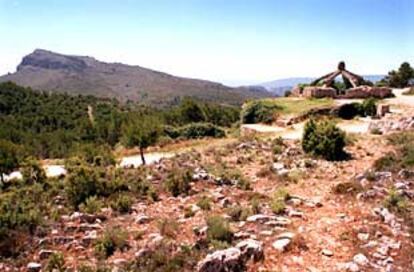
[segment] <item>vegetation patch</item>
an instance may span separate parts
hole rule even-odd
[[[265,99],[252,101],[244,105],[241,114],[241,122],[246,124],[259,123],[271,123],[276,120],[280,116],[298,116],[303,114],[313,109],[325,107],[332,106],[334,102],[332,99],[311,99],[295,98],[285,97],[283,98],[269,99]]]
[[[113,227],[115,228],[110,228],[106,229],[103,235],[100,239],[96,241],[95,248],[96,253],[99,257],[106,258],[114,254],[117,249],[123,251],[129,247],[127,240],[128,236],[122,229],[118,227]]]
[[[305,124],[304,133],[302,139],[302,147],[305,152],[315,156],[321,157],[331,161],[344,159],[346,156],[344,149],[346,142],[346,137],[345,133],[341,130],[331,121],[321,121],[317,122],[312,119]]]

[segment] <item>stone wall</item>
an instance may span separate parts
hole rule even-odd
[[[337,98],[351,98],[349,99],[356,98],[369,98],[367,97],[382,98],[391,97],[392,95],[392,91],[390,88],[384,87],[378,87],[362,86],[358,86],[360,87],[351,88],[346,91],[346,94],[339,97]]]
[[[328,87],[308,86],[303,89],[303,96],[306,97],[310,97],[319,98],[328,97],[335,98],[336,96],[337,91],[334,88]]]
[[[328,87],[312,86],[308,86],[303,89],[302,93],[300,93],[300,89],[297,87],[293,89],[293,95],[296,96],[320,98],[326,97],[342,99],[360,99],[372,97],[377,98],[383,98],[392,97],[392,88],[382,87],[358,86],[358,87],[347,89],[345,94],[339,96],[334,88]]]

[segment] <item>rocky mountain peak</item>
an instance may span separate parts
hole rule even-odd
[[[17,66],[17,72],[28,67],[33,67],[45,69],[50,69],[54,70],[61,69],[73,71],[82,71],[87,67],[87,63],[83,59],[82,57],[74,56],[63,55],[59,54],[49,51],[41,49],[36,49],[34,52],[28,55],[23,58],[21,63]]]

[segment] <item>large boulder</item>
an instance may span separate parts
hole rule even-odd
[[[224,250],[219,250],[207,255],[203,260],[199,262],[198,267],[198,272],[235,272],[244,271],[246,267],[246,262],[252,259],[255,262],[261,261],[264,259],[263,244],[260,242],[252,239],[248,239],[240,242],[234,247],[229,248]]]
[[[337,93],[337,92],[334,88],[328,87],[312,86],[308,86],[303,89],[303,96],[306,97],[321,98],[328,97],[332,98],[336,97]]]
[[[242,259],[242,255],[241,251],[237,248],[228,248],[228,249],[216,251],[212,253],[207,255],[198,265],[198,272],[215,272],[226,271],[230,272],[243,271],[245,268],[245,264]]]

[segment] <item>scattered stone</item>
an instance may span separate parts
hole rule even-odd
[[[270,220],[270,221],[263,223],[266,225],[276,227],[285,227],[291,224],[291,220],[287,219],[289,218],[282,217],[278,216],[280,217],[275,217],[274,220]]]
[[[43,249],[39,251],[39,259],[42,260],[48,259],[50,255],[51,255],[56,252],[52,251],[53,250],[47,250]]]
[[[119,267],[125,265],[127,262],[127,260],[123,258],[117,258],[119,259],[115,259],[111,262],[116,266]]]
[[[275,220],[276,218],[276,216],[272,216],[261,214],[257,214],[255,215],[250,216],[245,220],[248,222],[258,222],[263,223],[267,222],[271,220]]]
[[[245,260],[246,261],[252,258],[255,262],[260,261],[264,259],[263,245],[262,242],[260,242],[256,240],[251,239],[247,239],[238,243],[236,246],[241,252],[241,253]]]
[[[277,237],[277,239],[288,239],[292,240],[295,236],[295,234],[291,232],[286,232],[279,234]]]
[[[326,249],[323,249],[321,253],[322,253],[322,255],[329,257],[331,257],[335,254],[330,250]]]
[[[358,254],[353,257],[353,261],[357,264],[363,266],[367,266],[369,264],[369,260],[368,259],[364,254],[360,253]]]
[[[150,220],[150,218],[148,216],[144,215],[138,215],[135,221],[138,224],[145,224],[149,222]]]
[[[288,216],[291,217],[304,218],[304,213],[296,210],[290,209],[288,211]]]
[[[96,230],[94,230],[86,232],[86,235],[83,237],[81,242],[83,246],[88,246],[96,240],[98,236]]]
[[[369,237],[369,233],[358,233],[357,238],[361,241],[368,241]]]
[[[284,252],[291,243],[291,239],[285,238],[281,239],[279,239],[274,242],[273,243],[272,245],[274,249],[278,250],[280,252]]]
[[[41,270],[42,266],[40,263],[30,262],[27,266],[27,271],[30,272],[39,272]]]

